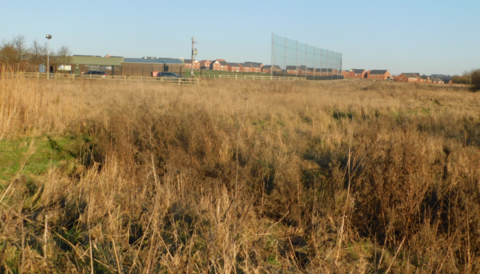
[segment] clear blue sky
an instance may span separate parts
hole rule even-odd
[[[461,74],[465,70],[480,68],[480,0],[434,1],[427,0],[385,1],[368,0],[322,1],[249,1],[218,1],[214,0],[194,1],[149,1],[145,0],[129,1],[98,1],[0,0],[1,13],[0,20],[0,40],[9,40],[18,35],[24,35],[30,45],[34,39],[44,42],[46,33],[53,35],[50,46],[56,49],[63,45],[68,46],[73,54],[104,55],[108,54],[129,57],[153,56],[160,57],[182,57],[189,58],[192,35],[197,39],[198,60],[221,58],[231,62],[258,61],[269,65],[271,58],[271,32],[311,45],[343,53],[343,68],[387,69],[394,74],[405,72],[418,72],[429,75],[434,73],[451,74]]]

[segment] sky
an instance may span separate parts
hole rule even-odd
[[[425,0],[386,1],[366,0],[323,1],[319,0],[274,1],[266,0],[220,1],[214,0],[192,1],[106,0],[102,1],[0,0],[0,41],[9,41],[19,35],[24,35],[29,46],[34,40],[44,43],[46,34],[51,34],[50,48],[57,49],[64,45],[69,47],[73,55],[115,55],[127,57],[155,56],[190,59],[192,36],[198,42],[195,46],[198,50],[197,60],[224,59],[228,62],[256,61],[271,64],[272,33],[313,46],[342,53],[343,59],[343,69],[386,69],[393,74],[405,72],[417,72],[423,74],[461,74],[465,71],[480,68],[480,0],[435,1]]]

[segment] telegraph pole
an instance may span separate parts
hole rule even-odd
[[[191,76],[192,78],[194,74],[192,73],[194,73],[193,68],[194,51],[194,37],[192,37],[192,47],[191,62]]]
[[[191,62],[191,72],[190,76],[193,77],[194,77],[194,71],[193,64],[194,58],[197,54],[197,50],[198,49],[194,48],[194,44],[198,42],[195,42],[194,37],[192,37],[192,45]]]

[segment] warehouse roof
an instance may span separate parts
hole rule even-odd
[[[71,64],[88,65],[93,65],[116,66],[120,66],[123,61],[124,63],[125,58],[121,57],[106,57],[87,55],[73,55],[71,60]]]
[[[183,64],[183,63],[180,59],[168,58],[147,59],[141,58],[123,58],[126,60],[123,62],[128,63],[140,63],[159,64]]]

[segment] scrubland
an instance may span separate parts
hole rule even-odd
[[[277,82],[266,81],[204,80],[195,86],[95,81],[68,82],[9,78],[4,75],[0,83],[0,270],[5,273],[388,273],[479,273],[480,267],[480,95],[446,85],[437,86],[365,81]]]

